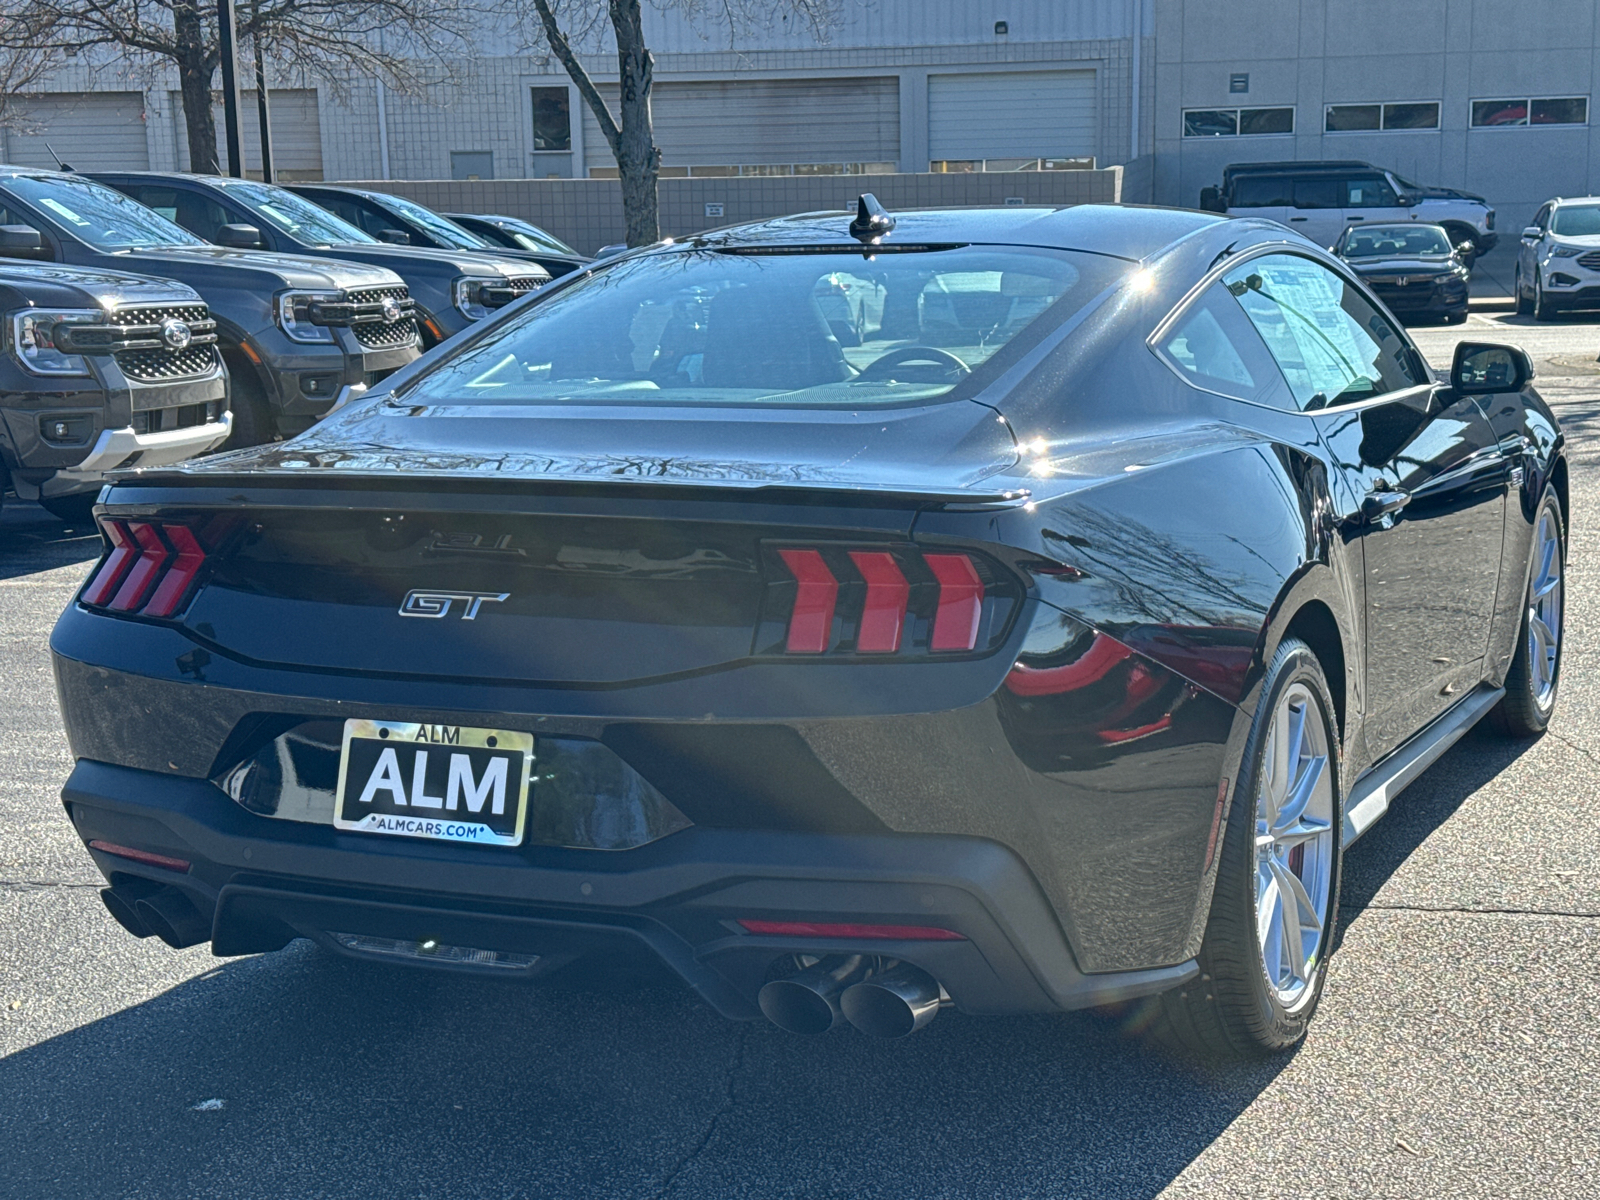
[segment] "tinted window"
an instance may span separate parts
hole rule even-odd
[[[1263,339],[1288,382],[1297,404],[1307,410],[1358,401],[1428,381],[1415,373],[1408,346],[1398,331],[1351,285],[1318,263],[1293,255],[1268,255],[1240,265],[1224,277],[1225,283]]]
[[[1247,177],[1235,180],[1230,207],[1244,208],[1286,206],[1291,203],[1291,181],[1282,177]]]
[[[1396,194],[1385,178],[1379,176],[1353,177],[1345,183],[1340,208],[1379,208],[1396,206]]]
[[[1340,185],[1337,180],[1330,178],[1298,179],[1294,185],[1294,207],[1303,209],[1343,208]]]
[[[1199,388],[1244,400],[1283,404],[1284,389],[1279,371],[1268,356],[1261,341],[1222,282],[1217,283],[1185,310],[1157,348],[1186,381]]]
[[[1592,205],[1565,206],[1555,211],[1551,231],[1556,234],[1566,236],[1589,236],[1600,235],[1600,206]]]
[[[131,190],[134,198],[190,232],[209,241],[215,241],[221,225],[229,223],[233,220],[222,206],[204,195],[184,189],[168,187],[140,186]]]
[[[404,198],[387,195],[373,201],[375,205],[425,231],[425,235],[440,247],[464,250],[479,250],[492,248],[488,242],[437,213]]]
[[[81,178],[19,175],[7,185],[18,197],[40,210],[56,226],[82,242],[105,252],[148,246],[173,246],[202,244],[198,238],[133,199],[102,185]]]
[[[1046,250],[972,247],[939,251],[885,253],[865,262],[860,253],[748,254],[701,250],[660,253],[624,261],[556,292],[407,390],[405,403],[527,404],[574,403],[689,405],[747,404],[860,406],[923,402],[944,396],[969,376],[982,383],[985,362],[1038,322],[1041,331],[1087,303],[1130,270],[1130,264],[1098,255]]]
[[[269,184],[241,181],[222,183],[230,197],[268,225],[306,244],[321,246],[370,242],[374,240],[322,207],[296,194]]]
[[[1382,108],[1377,103],[1367,105],[1347,105],[1331,106],[1326,109],[1325,130],[1329,132],[1375,130],[1381,127]]]

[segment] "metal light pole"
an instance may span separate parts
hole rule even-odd
[[[264,62],[264,48],[259,32],[252,37],[255,62],[259,133],[263,178],[266,183],[275,183],[271,144],[268,93]]]
[[[218,0],[219,42],[223,95],[225,138],[229,160],[228,173],[235,178],[243,178],[242,141],[240,131],[239,98],[237,78],[236,39],[233,0]]]

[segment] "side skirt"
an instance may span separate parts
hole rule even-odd
[[[1387,812],[1390,802],[1494,707],[1504,695],[1504,689],[1483,684],[1469,694],[1359,779],[1345,805],[1343,823],[1343,846],[1348,848]]]

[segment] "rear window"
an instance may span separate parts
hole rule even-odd
[[[970,246],[912,252],[743,253],[713,250],[673,251],[624,260],[549,296],[406,391],[406,403],[524,404],[603,403],[683,405],[759,404],[855,407],[930,401],[968,383],[966,394],[1003,368],[996,356],[1058,324],[1135,266],[1100,255],[1024,248]]]

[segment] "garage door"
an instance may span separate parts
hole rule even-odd
[[[319,181],[323,179],[319,110],[316,89],[269,89],[270,125],[273,141],[272,149],[275,175],[280,182]],[[256,91],[241,92],[240,123],[246,175],[254,178],[261,178],[261,161]],[[180,170],[189,170],[187,136],[179,95],[173,92],[171,100]],[[228,163],[221,100],[213,106],[220,172],[227,173]]]
[[[655,86],[651,100],[655,139],[667,167],[861,163],[896,163],[899,158],[899,92],[897,78],[667,82]],[[615,162],[591,112],[584,106],[584,145],[586,166],[615,169]],[[617,111],[616,86],[600,88],[614,115]]]
[[[984,73],[929,76],[928,84],[930,157],[933,161],[1095,156],[1097,120],[1095,73],[1092,69],[1069,71]]]
[[[44,94],[28,97],[22,106],[25,129],[4,131],[5,160],[14,165],[55,168],[61,160],[80,171],[148,170],[149,165],[144,96],[138,92]],[[58,161],[46,143],[61,157]]]

